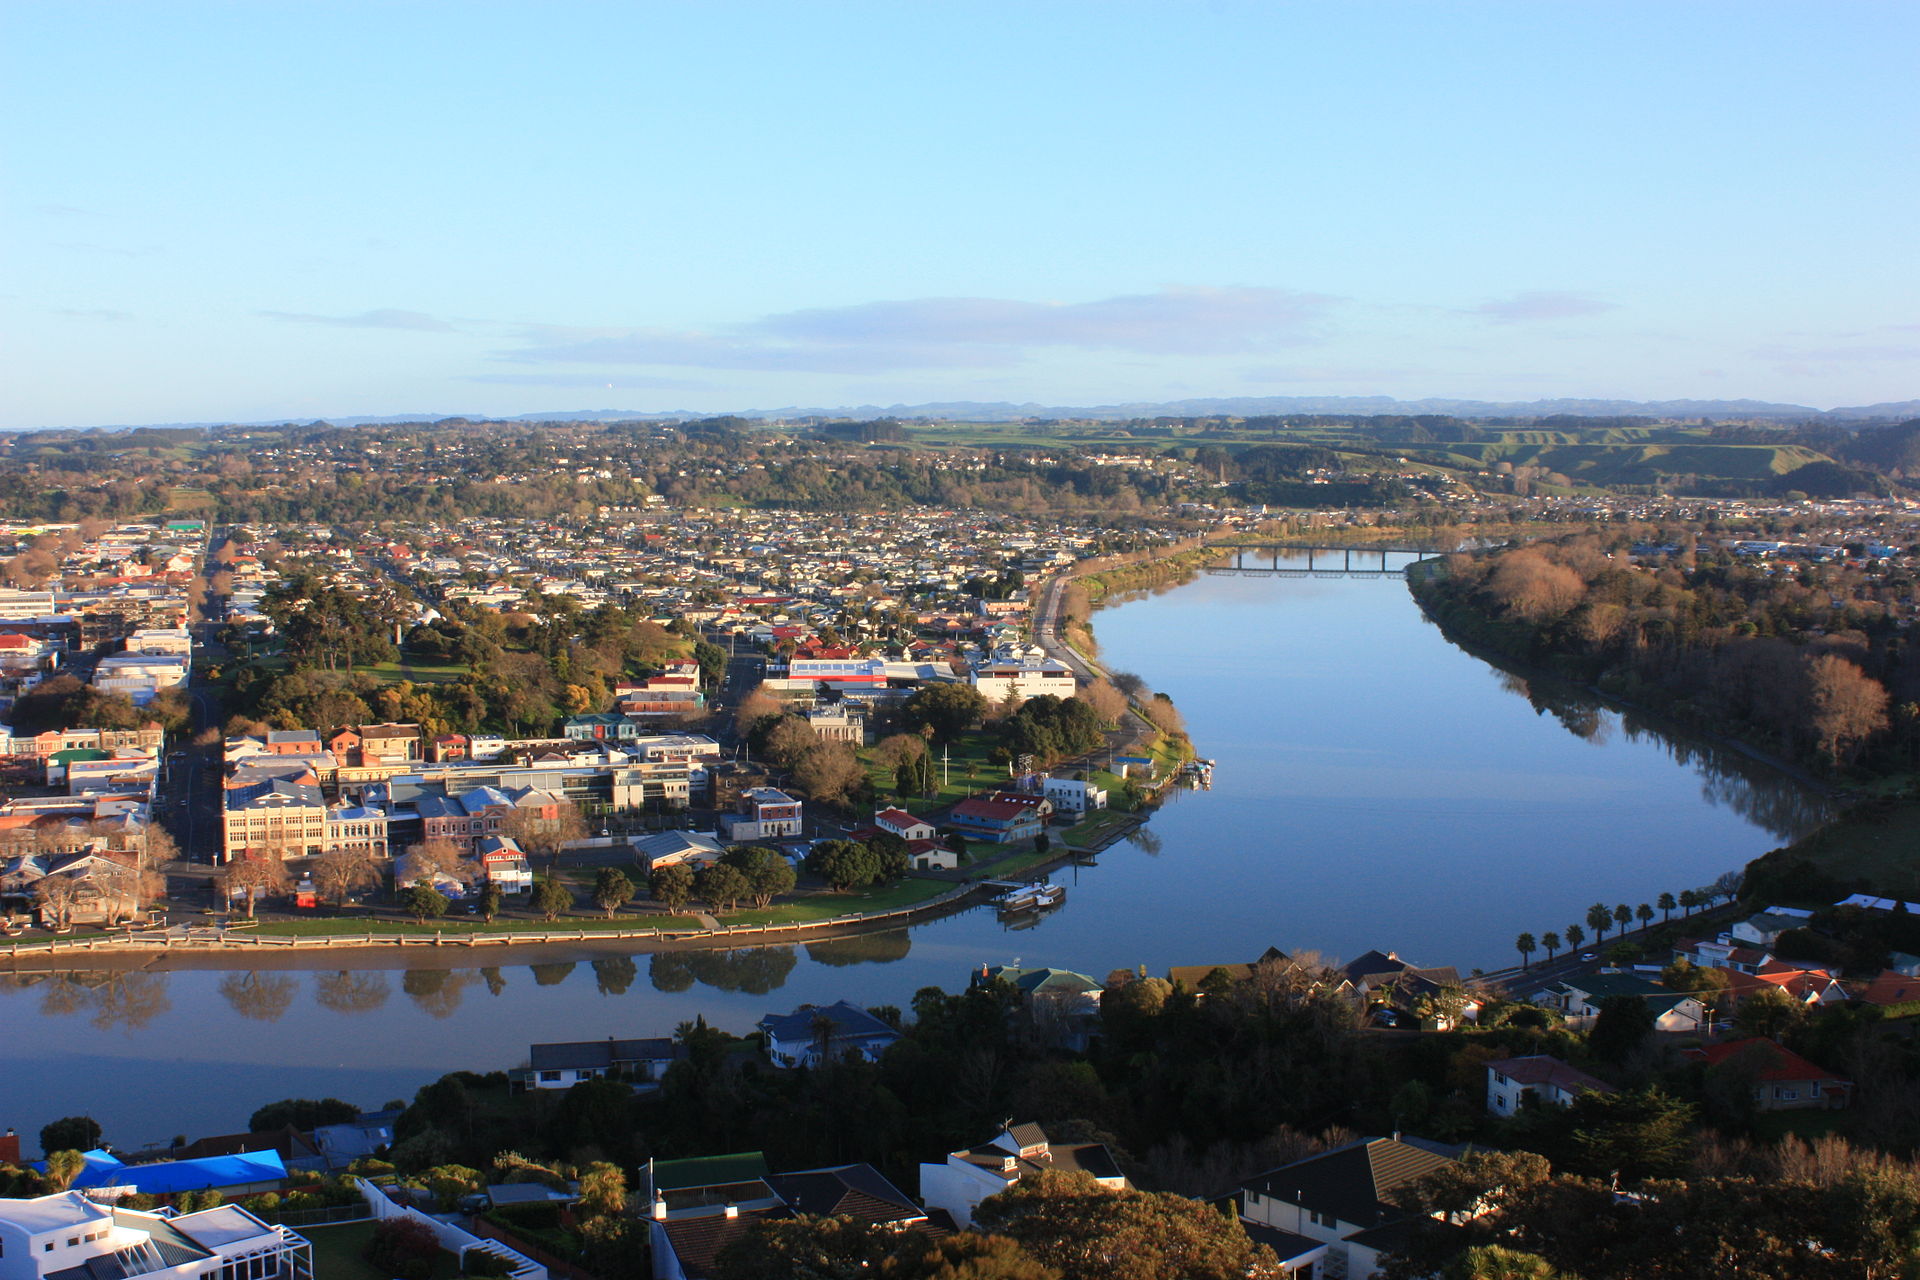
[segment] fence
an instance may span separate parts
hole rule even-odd
[[[550,1275],[561,1280],[600,1280],[595,1274],[561,1258],[535,1244],[524,1240],[514,1233],[483,1217],[473,1219],[473,1231],[481,1237],[498,1242],[521,1254],[538,1262],[546,1268]]]
[[[368,1205],[364,1203],[288,1209],[279,1207],[268,1209],[250,1209],[256,1216],[269,1223],[297,1228],[336,1225],[370,1220],[373,1215]]]
[[[551,929],[523,933],[435,932],[431,935],[391,933],[296,935],[233,934],[203,929],[130,932],[123,936],[16,941],[9,943],[6,957],[65,954],[77,952],[143,950],[267,950],[313,948],[442,946],[470,947],[539,943],[635,940],[680,943],[730,942],[744,938],[762,939],[775,935],[800,935],[906,919],[943,910],[981,891],[981,885],[971,883],[912,905],[882,912],[858,913],[807,922],[725,925],[712,929],[691,930],[623,929]]]
[[[512,1280],[549,1280],[548,1270],[539,1263],[501,1242],[481,1238],[456,1225],[430,1216],[392,1200],[379,1188],[362,1178],[354,1178],[355,1185],[365,1200],[372,1217],[382,1221],[405,1218],[423,1225],[434,1234],[442,1248],[464,1261],[466,1252],[476,1249],[504,1260],[511,1269]]]

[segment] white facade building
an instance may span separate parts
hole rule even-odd
[[[306,1240],[286,1228],[267,1224],[238,1206],[226,1205],[174,1217],[98,1204],[76,1191],[25,1199],[0,1199],[0,1280],[94,1280],[101,1276],[141,1277],[156,1280],[313,1280],[310,1248]]]

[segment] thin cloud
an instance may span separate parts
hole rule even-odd
[[[458,380],[466,382],[499,385],[611,389],[622,390],[712,390],[712,384],[686,379],[623,375],[612,377],[587,373],[575,374],[556,372],[546,373],[469,375]]]
[[[134,317],[131,312],[111,309],[84,309],[52,308],[49,313],[68,319],[119,323],[131,321]]]
[[[287,323],[315,324],[339,327],[436,332],[455,332],[454,326],[426,313],[392,309],[378,309],[350,316],[337,316],[264,310],[254,313],[261,317]]]
[[[1617,304],[1584,293],[1561,291],[1528,291],[1479,304],[1468,311],[1498,323],[1519,323],[1568,319],[1599,314],[1617,309]]]
[[[1788,367],[1801,368],[1810,365],[1871,361],[1900,362],[1920,360],[1920,345],[1906,344],[1868,344],[1812,346],[1805,347],[1780,344],[1767,344],[1752,349],[1751,354],[1759,359]]]
[[[651,328],[575,330],[548,327],[528,330],[524,346],[499,356],[517,362],[654,365],[791,372],[877,373],[911,369],[1004,367],[1021,363],[1032,349],[1066,347],[1150,355],[1208,355],[1252,352],[1312,341],[1338,300],[1324,295],[1269,288],[1166,288],[1150,294],[1126,295],[1080,303],[1040,303],[1007,299],[952,297],[884,301],[782,313],[708,332]]]

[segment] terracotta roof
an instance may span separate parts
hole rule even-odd
[[[1847,1079],[1813,1063],[1772,1040],[1757,1038],[1747,1038],[1684,1050],[1685,1055],[1717,1067],[1752,1050],[1755,1063],[1766,1062],[1757,1071],[1758,1079],[1766,1081],[1791,1081],[1814,1080],[1850,1083]]]

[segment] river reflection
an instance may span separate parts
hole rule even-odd
[[[763,995],[783,986],[797,963],[796,949],[790,945],[724,950],[685,951],[657,953],[650,958],[649,977],[655,990],[669,994],[688,991],[696,982],[719,991]]]
[[[99,1030],[137,1031],[171,1010],[166,974],[142,970],[83,970],[3,975],[0,990],[12,995],[30,993],[38,995],[38,1012],[46,1018],[65,1018],[85,1014],[89,1023]]]
[[[240,1015],[251,1020],[271,1023],[279,1021],[292,1005],[297,989],[295,978],[285,974],[250,971],[226,974],[218,984],[219,995]]]

